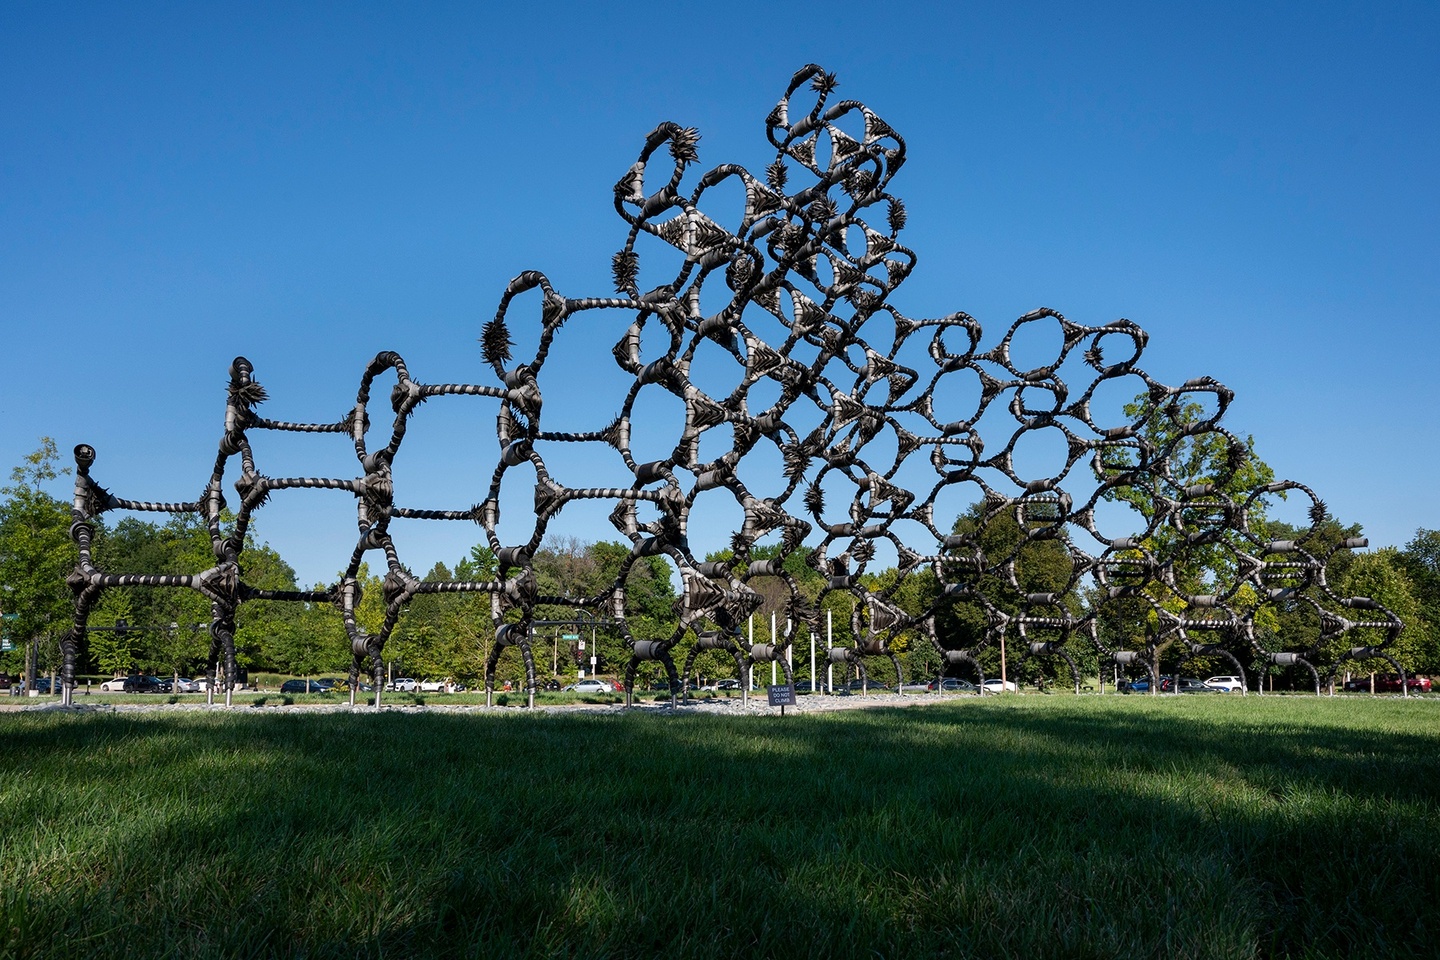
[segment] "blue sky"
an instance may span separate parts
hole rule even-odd
[[[520,4],[499,15],[483,5],[33,4],[12,0],[0,13],[0,461],[9,469],[45,435],[99,449],[94,476],[120,496],[167,501],[197,497],[215,460],[229,360],[245,354],[272,396],[261,412],[281,420],[337,420],[351,405],[363,365],[381,349],[397,350],[422,382],[489,382],[476,339],[511,277],[538,268],[567,296],[608,294],[610,256],[625,239],[610,190],[662,119],[701,129],[699,170],[734,161],[759,172],[772,157],[762,122],[798,66],[819,62],[906,138],[910,158],[892,185],[911,213],[904,237],[920,264],[891,302],[912,317],[967,311],[996,339],[1016,316],[1044,304],[1085,325],[1129,317],[1151,333],[1143,367],[1166,384],[1210,374],[1238,393],[1226,424],[1250,435],[1278,475],[1311,485],[1343,521],[1362,523],[1375,544],[1404,544],[1418,527],[1438,528],[1435,361],[1440,278],[1440,7],[1432,3],[1167,5],[755,4]],[[481,498],[494,458],[493,407],[430,404],[418,414],[396,470],[399,502],[464,508]],[[258,529],[309,582],[332,579],[354,544],[352,501],[281,496],[259,513]],[[309,439],[256,449],[268,475],[355,476],[353,454],[342,441]],[[478,527],[407,529],[401,557],[418,570],[463,556]],[[619,401],[589,394],[583,349],[571,376],[546,385],[548,400],[614,411]],[[591,540],[615,534],[577,511],[573,533]],[[594,343],[594,363],[609,364],[609,337]]]

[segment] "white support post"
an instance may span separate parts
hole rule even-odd
[[[814,687],[816,686],[817,674],[816,651],[816,637],[813,629],[808,631],[810,634],[810,650],[811,654],[810,661],[811,668],[810,672],[811,684],[811,694],[815,693]]]
[[[776,613],[772,609],[770,627],[770,639],[772,651],[772,657],[775,645],[777,641],[776,634]],[[777,682],[777,676],[778,664],[776,660],[771,659],[771,685],[774,686]]]
[[[753,663],[750,668],[746,670],[746,676],[741,678],[741,684],[749,691],[754,691],[753,680]],[[747,626],[748,642],[750,648],[753,649],[754,643],[754,632],[753,613],[748,618]]]
[[[834,695],[833,682],[833,660],[831,660],[829,651],[833,648],[833,611],[827,609],[826,613],[827,649],[827,694]]]

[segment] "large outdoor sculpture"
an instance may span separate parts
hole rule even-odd
[[[614,206],[629,231],[613,260],[614,296],[570,298],[532,270],[512,280],[481,336],[487,383],[430,385],[414,379],[398,354],[380,352],[364,372],[353,409],[332,423],[281,422],[257,413],[266,396],[246,359],[233,362],[220,452],[208,484],[193,503],[146,503],[116,498],[90,478],[94,449],[76,447],[74,628],[63,644],[66,698],[91,611],[103,591],[143,585],[200,591],[212,604],[210,667],[233,686],[235,612],[247,599],[326,601],[340,608],[353,655],[352,680],[366,669],[381,690],[384,646],[408,602],[418,594],[476,592],[489,595],[497,642],[486,669],[487,690],[502,651],[517,647],[535,690],[529,638],[539,607],[569,607],[626,629],[626,575],[639,558],[664,555],[679,569],[678,625],[668,639],[631,641],[627,685],[642,661],[662,662],[676,691],[681,684],[671,652],[686,635],[747,665],[777,661],[791,676],[785,650],[802,629],[821,634],[818,607],[832,591],[852,595],[854,613],[827,658],[846,667],[888,655],[898,631],[927,636],[948,663],[973,661],[975,649],[944,632],[945,613],[958,603],[985,612],[984,644],[1009,635],[1025,656],[1063,656],[1077,637],[1094,644],[1107,664],[1153,663],[1157,645],[1178,640],[1191,654],[1252,657],[1265,664],[1309,664],[1356,627],[1378,628],[1378,641],[1351,649],[1340,658],[1378,656],[1403,626],[1390,611],[1363,597],[1338,597],[1326,579],[1331,554],[1364,543],[1320,538],[1325,509],[1306,486],[1286,481],[1235,493],[1249,448],[1220,425],[1231,391],[1207,377],[1172,387],[1153,381],[1138,365],[1147,335],[1129,320],[1083,327],[1048,309],[1026,314],[987,347],[979,323],[964,313],[913,321],[890,303],[917,260],[898,240],[907,215],[889,185],[906,158],[904,140],[857,101],[834,99],[835,77],[811,65],[797,73],[765,124],[776,157],[761,178],[733,163],[687,178],[697,159],[697,132],[668,122],[656,128],[614,190]],[[326,592],[254,590],[240,578],[238,560],[251,517],[270,497],[301,488],[340,491],[356,500],[359,532],[340,582]],[[404,504],[390,473],[423,400],[468,396],[495,408],[494,472],[478,481],[474,505],[426,510]],[[197,513],[210,525],[215,565],[195,575],[143,576],[97,569],[90,550],[95,517],[114,509]],[[547,354],[558,337],[594,338],[599,315],[630,320],[612,355],[632,384],[612,420],[551,425],[543,408]],[[617,580],[598,597],[541,596],[531,559],[571,503],[599,500],[632,550]],[[496,581],[423,582],[408,572],[390,526],[397,517],[478,523],[500,562]],[[253,460],[249,437],[258,430],[341,435],[355,446],[358,478],[269,478]],[[684,423],[665,458],[638,463],[631,448],[649,400],[661,396],[683,405]],[[1257,500],[1283,491],[1312,500],[1310,533],[1278,543],[1250,524]],[[759,604],[757,578],[778,578],[788,596],[783,629],[767,643],[752,643],[742,628]],[[360,564],[384,556],[385,625],[372,635],[355,621]],[[1277,641],[1255,630],[1257,611],[1278,603],[1313,608],[1316,633]],[[1042,542],[1069,556],[1069,581],[1043,593],[1025,593],[1025,557]],[[1206,436],[1224,438],[1221,461],[1202,483],[1175,476],[1171,458]],[[1142,604],[1150,624],[1145,644],[1124,643],[1101,628],[1114,604]],[[716,503],[744,518],[727,543],[691,543],[690,524]],[[1145,402],[1123,423],[1095,422],[1096,391],[1124,386]],[[1204,595],[1189,594],[1177,574],[1202,551],[1221,554],[1220,577]],[[607,487],[552,473],[545,458],[563,445],[585,449],[587,478],[613,476]],[[929,568],[938,584],[924,609],[903,608],[895,595],[906,574]],[[1016,342],[1041,327],[1058,346],[1045,363],[1022,370],[1012,356]],[[1021,448],[1042,433],[1065,452],[1038,476],[1016,466]],[[1136,528],[1109,536],[1098,516],[1118,498],[1135,505]],[[821,597],[807,596],[785,566],[796,555],[826,579]],[[879,552],[902,573],[884,590],[861,580]],[[527,537],[500,539],[501,510],[535,519]],[[534,355],[512,356],[512,331],[524,323],[540,331]],[[762,489],[741,467],[761,454],[782,466]],[[670,251],[679,271],[656,276],[642,245]],[[744,206],[724,213],[706,205],[722,183]],[[939,503],[978,503],[960,528]],[[778,555],[752,559],[758,545],[778,545]],[[705,562],[706,553],[726,546],[729,560]],[[371,400],[382,379],[390,394],[380,405]]]

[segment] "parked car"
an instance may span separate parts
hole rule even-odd
[[[1216,692],[1214,688],[1195,678],[1181,677],[1178,681],[1180,693],[1205,693]],[[1168,693],[1176,691],[1176,677],[1170,676],[1162,678],[1160,692]]]
[[[613,693],[612,686],[609,682],[595,678],[585,678],[564,688],[566,691],[589,694],[608,693]]]
[[[732,678],[718,680],[711,688],[717,691],[738,691],[742,689],[742,685],[740,680]]]
[[[812,682],[810,678],[806,677],[802,677],[795,680],[793,686],[794,690],[797,694],[808,693],[824,692],[826,688],[823,682],[817,684]]]
[[[173,681],[173,692],[182,693],[196,693],[201,692],[201,688],[198,682],[190,678],[181,677],[177,680]]]
[[[1375,682],[1375,691],[1380,692],[1401,692],[1401,678],[1395,674],[1376,675]],[[1412,692],[1429,692],[1432,687],[1431,678],[1408,676],[1404,684],[1405,688]]]
[[[1220,688],[1210,686],[1196,678],[1183,678],[1179,678],[1180,685],[1179,692],[1184,693],[1195,693],[1218,692]],[[1146,693],[1150,691],[1151,681],[1147,676],[1132,680],[1122,680],[1118,686],[1119,691],[1126,693]],[[1172,675],[1161,675],[1158,690],[1163,693],[1175,693],[1176,676]]]
[[[8,690],[15,681],[8,672],[0,672],[0,690]]]
[[[438,693],[442,693],[447,692],[447,680],[434,680],[426,679],[418,685],[419,692]]]
[[[153,676],[143,675],[132,675],[125,678],[122,688],[125,693],[163,693],[163,685],[159,679]]]
[[[846,686],[839,688],[843,691],[873,693],[878,692],[888,692],[890,688],[884,684],[876,680],[863,681],[859,679],[850,680]]]
[[[389,690],[396,692],[418,692],[419,682],[412,678],[397,678],[387,685]]]
[[[1013,692],[1018,692],[1018,687],[1015,682],[1007,680],[1003,682],[998,678],[987,678],[981,686],[983,692],[988,693]]]
[[[921,680],[906,682],[901,683],[898,688],[901,693],[910,692],[925,692],[929,690],[930,686],[928,682]]]
[[[1204,684],[1208,687],[1223,692],[1243,692],[1244,688],[1243,678],[1236,676],[1215,676],[1205,680]]]
[[[1345,681],[1343,685],[1343,690],[1349,692],[1371,692],[1371,678],[1367,675],[1363,676],[1357,676]],[[1377,684],[1376,689],[1380,689]]]
[[[963,679],[950,677],[946,677],[928,684],[927,689],[934,691],[949,692],[975,693],[978,689],[975,684]]]
[[[119,677],[104,681],[100,685],[101,692],[111,693],[124,691],[125,683],[128,678],[124,677]]]
[[[329,689],[318,680],[292,679],[281,684],[280,693],[285,694],[324,693]]]

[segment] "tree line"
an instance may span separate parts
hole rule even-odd
[[[21,673],[27,649],[34,652],[36,670],[46,673],[60,664],[59,639],[74,617],[66,578],[76,559],[69,537],[70,505],[56,493],[64,474],[54,442],[46,437],[0,488],[0,606],[8,649],[0,653],[0,671]],[[81,673],[104,676],[137,671],[190,674],[202,668],[210,649],[208,601],[192,590],[138,587],[108,590],[92,613]],[[1141,647],[1155,615],[1143,602],[1102,604],[1092,590],[1075,588],[1071,553],[1058,539],[1024,542],[1019,522],[976,505],[954,522],[954,532],[969,535],[986,556],[1001,556],[1018,549],[1015,584],[1002,583],[992,570],[976,585],[1005,613],[1018,613],[1025,594],[1056,593],[1075,617],[1097,609],[1102,630],[1118,647]],[[1327,571],[1339,594],[1373,597],[1407,623],[1392,653],[1411,673],[1440,673],[1440,531],[1421,528],[1406,546],[1336,554]],[[473,680],[481,676],[495,638],[489,600],[484,594],[417,595],[384,650],[396,675]],[[339,610],[327,603],[252,601],[241,605],[236,624],[237,654],[243,669],[298,675],[344,673],[351,660]],[[195,516],[174,513],[158,523],[127,516],[96,529],[95,558],[102,569],[137,574],[198,573],[213,565],[209,532]],[[630,659],[624,635],[601,614],[580,624],[570,607],[538,608],[533,651],[539,678],[573,678],[580,669],[616,675]],[[541,595],[591,597],[607,591],[631,551],[627,544],[551,537],[533,559]],[[632,566],[626,584],[627,630],[637,640],[671,637],[677,626],[672,566],[662,557],[646,557]],[[808,600],[818,604],[820,630],[833,621],[837,645],[849,644],[855,599],[846,591],[825,591],[826,579],[796,551],[785,557],[785,568]],[[973,647],[987,676],[1000,673],[1000,648],[983,644],[987,613],[976,603],[942,604],[935,631],[948,648]],[[888,593],[896,606],[914,615],[933,606],[942,586],[933,569],[921,568],[903,574],[893,568],[866,575],[863,586]],[[262,589],[299,590],[295,570],[251,528],[240,562],[244,581]],[[908,679],[938,675],[945,666],[927,636],[915,629],[899,631],[890,642]],[[1314,608],[1281,604],[1258,608],[1255,628],[1279,637],[1317,635]],[[423,580],[489,580],[498,577],[496,557],[483,543],[450,564],[436,562]],[[764,599],[752,622],[756,642],[771,642],[772,612],[782,631],[786,594],[778,581],[760,577],[750,584]],[[1195,556],[1175,574],[1183,589],[1197,593],[1226,572],[1224,551]],[[1023,680],[1061,680],[1069,667],[1050,658],[1028,659],[1013,650],[1008,674]],[[376,632],[384,615],[380,577],[362,567],[361,627]],[[734,675],[733,659],[708,650],[696,658],[693,674],[714,678]],[[1083,637],[1072,637],[1065,647],[1087,676],[1101,670],[1096,648]],[[1319,541],[1338,542],[1361,535],[1361,528],[1327,516],[1317,524]],[[1305,532],[1260,514],[1251,520],[1281,541]],[[496,680],[523,681],[524,666],[514,654],[501,658]],[[794,634],[796,673],[808,674],[809,637],[802,628]],[[1235,480],[1239,486],[1266,482],[1269,468],[1256,458],[1253,474]],[[637,680],[646,684],[663,680],[657,664],[645,664]],[[752,549],[751,560],[778,556],[779,545]],[[893,682],[888,661],[873,666],[878,679]],[[1201,476],[1210,453],[1201,450],[1191,472]],[[1348,646],[1367,641],[1352,634],[1332,642]],[[683,663],[688,637],[675,652]],[[816,639],[823,663],[825,636]],[[705,559],[728,559],[724,549]],[[1221,667],[1201,659],[1196,668]]]

